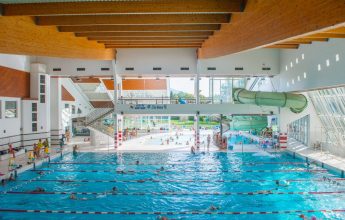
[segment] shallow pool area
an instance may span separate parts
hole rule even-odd
[[[187,152],[143,153],[121,153],[80,153],[76,154],[68,153],[62,157],[20,174],[15,182],[11,182],[0,188],[1,192],[0,219],[30,219],[157,219],[164,217],[171,219],[298,219],[303,215],[309,218],[314,216],[318,219],[345,219],[345,179],[317,165],[308,163],[284,153],[269,153],[265,152],[249,153],[214,152],[199,152],[194,155]],[[73,193],[74,198],[70,198]]]

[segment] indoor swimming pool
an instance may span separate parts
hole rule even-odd
[[[15,182],[11,182],[1,187],[0,202],[0,220],[39,219],[157,219],[164,217],[171,219],[299,219],[304,216],[310,219],[314,217],[318,219],[345,219],[345,179],[323,168],[283,153],[233,153],[219,152],[190,154],[185,152],[167,152],[163,153],[82,153],[74,154],[70,153],[30,170],[20,174]]]

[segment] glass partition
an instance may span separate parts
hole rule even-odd
[[[304,144],[304,145],[308,145],[309,143],[310,122],[310,118],[309,115],[307,115],[293,122],[288,125],[288,136],[289,138],[293,138],[298,141]]]

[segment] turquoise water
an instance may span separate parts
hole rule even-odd
[[[327,210],[344,209],[345,192],[334,194],[286,194],[290,192],[337,192],[345,190],[345,182],[337,176],[315,165],[308,166],[302,161],[285,154],[251,153],[199,153],[195,155],[181,152],[169,153],[125,153],[121,154],[89,153],[68,154],[54,161],[50,164],[46,163],[36,169],[45,171],[39,172],[30,170],[19,175],[17,181],[0,188],[1,192],[0,197],[0,210],[11,209],[11,212],[0,212],[0,220],[40,219],[158,219],[162,216],[166,216],[171,219],[298,219],[301,213],[257,214],[220,214],[224,212],[259,212],[313,210]],[[117,212],[170,212],[172,213],[138,215],[116,214],[110,215],[51,213],[34,213],[14,212],[14,210],[51,210]],[[314,215],[318,219],[345,219],[345,212],[316,212],[303,214],[310,218]],[[38,187],[44,188],[46,193],[61,193],[59,194],[12,194],[16,193],[27,193]],[[68,199],[72,192],[92,192],[97,194],[91,195],[77,195],[77,200]],[[265,191],[273,194],[238,194],[242,192],[259,192]],[[274,180],[279,180],[288,186],[277,186]],[[184,211],[188,212],[192,211],[196,214],[173,214]],[[110,193],[113,187],[117,188],[117,194]],[[208,208],[212,205],[219,209],[214,211]],[[202,212],[208,212],[214,214],[206,214]],[[330,182],[327,178],[335,180]],[[138,160],[140,165],[135,165]],[[314,172],[303,172],[307,170]]]

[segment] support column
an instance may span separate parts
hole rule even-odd
[[[116,113],[114,113],[114,148],[117,149],[119,145],[118,142],[119,144],[118,139],[118,118]]]
[[[50,83],[50,87],[51,91],[50,96],[51,97],[50,102],[50,115],[53,117],[50,117],[51,127],[51,144],[57,146],[59,145],[59,141],[64,133],[64,131],[62,127],[62,114],[61,87],[61,79],[57,78],[51,78]]]
[[[199,83],[200,85],[199,79],[200,81],[199,73],[197,73],[195,79],[195,84],[194,88],[195,92],[194,91],[196,101],[195,104],[200,104],[200,90]]]
[[[199,121],[200,115],[199,117],[199,112],[197,112],[196,116],[194,117],[195,119],[194,126],[195,136],[194,134],[195,138],[195,145],[198,150],[200,147],[200,130]]]

